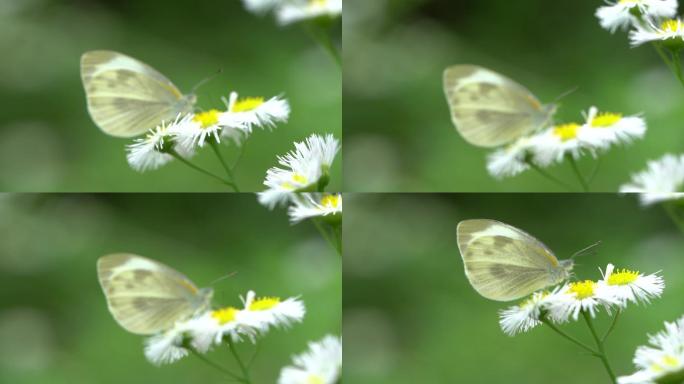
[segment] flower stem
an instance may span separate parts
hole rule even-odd
[[[566,339],[582,348],[587,351],[594,356],[598,356],[598,352],[597,352],[592,348],[588,346],[584,343],[578,340],[572,336],[564,332],[556,326],[550,321],[545,317],[543,317],[539,320],[548,326],[554,331]]]
[[[327,28],[323,25],[314,22],[308,25],[306,29],[314,41],[320,45],[333,59],[341,70],[342,68],[342,60],[340,52],[337,49],[332,40]]]
[[[234,183],[230,181],[224,179],[192,163],[178,154],[175,150],[172,149],[166,153],[172,156],[179,161],[186,165],[195,170],[219,181],[224,184],[229,186],[236,191],[238,191]]]
[[[597,345],[598,351],[597,357],[600,358],[607,372],[611,379],[611,383],[617,383],[615,374],[610,365],[608,360],[604,346],[603,340],[599,338],[590,315],[589,313],[583,310],[582,314],[589,328],[592,335],[595,340]]]
[[[669,58],[660,45],[656,41],[653,45],[659,55],[668,67],[675,75],[682,85],[684,86],[684,78],[682,75],[681,65],[679,55],[676,51],[671,53],[671,58]]]
[[[611,334],[615,327],[617,323],[619,317],[621,313],[621,309],[617,309],[616,313],[608,329],[604,335],[601,339],[601,342],[604,343],[610,334]]]
[[[234,172],[239,163],[243,157],[244,155],[246,145],[249,139],[249,137],[248,137],[241,143],[240,148],[238,154],[230,170]]]
[[[313,217],[311,220],[316,228],[327,243],[341,256],[342,254],[341,243],[332,239],[329,233],[319,220]]]
[[[563,188],[568,190],[569,191],[573,191],[574,189],[569,185],[557,178],[551,175],[547,172],[542,169],[542,168],[530,161],[527,161],[527,163],[530,167],[536,171],[542,176],[546,178],[555,183]]]
[[[235,381],[245,383],[247,382],[242,378],[236,374],[214,362],[206,358],[199,353],[193,348],[189,348],[192,354],[202,361],[206,364],[210,366],[228,376]]]
[[[242,382],[246,384],[251,384],[251,378],[250,380],[249,370],[240,357],[237,351],[233,342],[229,336],[226,339],[230,350],[238,365],[243,375]]]
[[[665,210],[670,218],[677,226],[682,233],[684,233],[684,223],[677,213],[675,208],[675,204],[667,201],[662,204]]]
[[[225,170],[227,175],[230,180],[232,185],[235,192],[241,192],[237,186],[233,173],[231,169],[227,164],[220,152],[220,148],[215,140],[211,139],[212,140],[208,140],[209,144],[219,160],[219,161]]]
[[[582,175],[580,171],[576,161],[573,156],[569,154],[569,155],[566,156],[570,164],[573,171],[581,185],[583,192],[589,192],[589,186],[587,182],[583,176]]]

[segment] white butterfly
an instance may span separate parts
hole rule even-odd
[[[140,135],[157,126],[163,121],[171,121],[180,114],[192,113],[196,98],[195,94],[183,95],[174,84],[163,75],[151,67],[133,58],[114,51],[97,50],[84,53],[81,58],[81,76],[86,94],[89,114],[98,127],[107,134],[118,137],[131,137]]]
[[[499,301],[509,301],[526,296],[538,290],[557,284],[569,278],[574,264],[572,260],[558,260],[551,250],[538,240],[525,232],[512,226],[494,220],[477,219],[461,221],[457,227],[457,237],[458,247],[463,260],[466,276],[475,290],[486,298]]]
[[[198,289],[187,277],[162,263],[136,255],[120,253],[100,257],[97,262],[97,269],[99,281],[105,295],[109,309],[117,322],[128,331],[136,334],[151,335],[169,329],[178,321],[187,319],[198,313],[209,309],[214,290],[208,288]]]
[[[453,123],[460,134],[467,142],[480,147],[496,147],[507,144],[521,137],[549,126],[556,109],[555,105],[542,105],[534,95],[523,86],[504,76],[488,69],[472,65],[456,65],[445,69],[443,77],[443,84]]]

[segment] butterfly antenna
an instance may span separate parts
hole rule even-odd
[[[576,86],[564,92],[560,95],[554,100],[554,104],[556,104],[562,99],[577,91],[579,88],[579,86]]]
[[[211,282],[210,285],[213,285],[220,281],[230,278],[236,275],[237,275],[237,271],[235,271],[220,277],[217,279]]]
[[[195,94],[198,88],[210,81],[214,79],[219,75],[223,73],[223,68],[220,68],[217,72],[210,76],[202,80],[198,83],[192,88],[192,94]]]
[[[579,256],[594,255],[598,252],[598,248],[602,243],[603,242],[599,241],[583,249],[576,252],[570,257],[570,259],[574,259]]]

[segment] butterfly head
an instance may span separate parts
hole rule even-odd
[[[196,302],[195,307],[197,308],[196,312],[202,312],[211,308],[211,302],[213,298],[214,292],[212,288],[202,288],[197,291]]]
[[[569,259],[561,260],[560,259],[558,267],[554,269],[553,274],[553,280],[557,283],[561,282],[568,279],[571,276],[574,265],[573,260]]]

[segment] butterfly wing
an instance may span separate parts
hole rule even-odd
[[[470,65],[456,65],[446,69],[443,78],[443,84],[453,123],[457,130],[466,141],[474,145],[482,147],[497,147],[510,142],[522,136],[538,129],[549,120],[549,113],[531,92],[521,85],[508,78],[493,71],[481,67]]]
[[[467,220],[460,222],[457,228],[457,239],[459,248],[464,264],[466,276],[475,290],[486,298],[499,301],[510,301],[530,294],[535,291],[557,283],[557,275],[554,271],[560,268],[558,259],[543,243],[521,230],[509,225],[493,220]]]
[[[128,331],[137,334],[153,334],[171,328],[176,321],[190,317],[201,309],[208,308],[210,296],[203,297],[195,285],[182,274],[156,261],[132,254],[112,254],[101,257],[97,263],[98,277],[106,298],[109,309],[117,322]]]
[[[192,111],[193,101],[185,97],[171,81],[150,66],[123,54],[111,51],[89,51],[81,56],[81,75],[86,94],[89,114],[101,130],[110,135],[120,137],[131,137],[139,135],[158,125],[164,120],[172,120],[180,113],[188,113]]]

